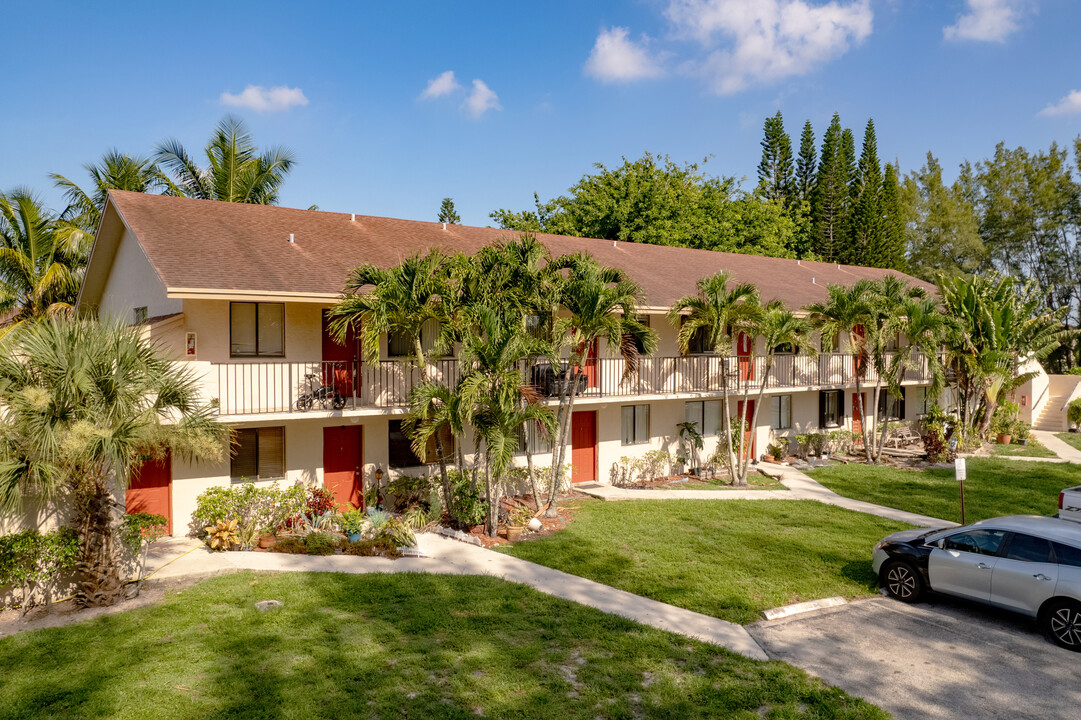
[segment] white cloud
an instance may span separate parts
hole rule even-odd
[[[429,82],[427,87],[421,95],[421,99],[426,99],[437,98],[452,93],[462,87],[457,81],[453,70],[449,70],[444,72]]]
[[[473,90],[466,99],[463,108],[467,114],[474,118],[479,118],[489,110],[501,110],[502,107],[499,102],[497,94],[493,91],[480,79],[472,80]]]
[[[1029,0],[965,0],[966,11],[959,15],[955,24],[942,28],[945,40],[967,40],[997,42],[1003,42],[1009,35],[1018,30],[1021,16],[1030,4]]]
[[[803,75],[842,55],[871,34],[873,18],[869,0],[833,1],[815,6],[806,0],[671,0],[666,14],[679,34],[695,38],[710,52],[705,61],[690,65],[708,78],[714,90],[722,94],[735,93],[755,84],[767,84],[789,77]]]
[[[1058,103],[1050,104],[1038,114],[1044,116],[1051,116],[1072,115],[1081,114],[1081,90],[1073,90],[1061,99]]]
[[[285,110],[294,106],[306,106],[309,102],[300,88],[291,88],[284,86],[268,88],[261,86],[248,85],[241,94],[234,94],[227,92],[223,92],[220,97],[220,104],[227,106],[248,108],[260,112],[272,112]]]
[[[628,82],[640,79],[661,76],[663,72],[657,59],[651,56],[644,46],[645,38],[641,45],[627,38],[629,30],[623,27],[602,28],[584,67],[584,73],[604,82]]]

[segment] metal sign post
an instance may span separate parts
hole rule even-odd
[[[959,484],[960,496],[961,524],[965,525],[964,479],[965,481],[967,474],[966,462],[964,458],[955,458],[955,476]]]

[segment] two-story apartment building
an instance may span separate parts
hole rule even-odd
[[[215,465],[168,462],[144,469],[128,500],[172,518],[175,534],[185,533],[198,493],[211,486],[246,480],[302,481],[330,486],[343,502],[359,503],[365,485],[378,477],[417,468],[418,462],[400,428],[410,391],[419,375],[400,358],[410,352],[404,338],[383,337],[379,363],[364,363],[356,343],[337,344],[328,334],[325,313],[339,298],[350,269],[368,262],[385,268],[434,247],[467,253],[517,234],[509,231],[337,213],[194,200],[114,191],[106,204],[79,300],[80,312],[130,321],[198,375],[207,398],[215,400],[220,421],[237,429],[234,456]],[[599,346],[586,364],[588,387],[577,401],[571,429],[572,482],[608,481],[610,468],[622,457],[677,445],[677,424],[692,419],[704,433],[707,455],[716,447],[721,426],[721,362],[727,362],[732,373],[761,377],[761,360],[752,360],[748,340],[741,341],[736,358],[720,358],[698,347],[681,357],[666,311],[677,298],[696,292],[696,280],[723,270],[758,287],[764,300],[779,299],[795,310],[824,298],[827,284],[880,278],[889,270],[560,236],[538,235],[554,255],[586,251],[604,265],[621,268],[644,289],[642,312],[659,336],[658,353],[642,360],[638,377],[622,380],[622,362]],[[780,355],[768,383],[753,439],[759,454],[770,441],[820,429],[850,428],[857,422],[852,357],[827,350],[819,355]],[[925,410],[926,373],[916,368],[905,381],[905,398],[889,403],[889,415],[912,420]],[[331,384],[342,397],[341,403],[306,402],[306,393]],[[431,372],[452,382],[458,372],[455,359],[434,360]],[[543,439],[536,439],[537,463],[551,464]]]

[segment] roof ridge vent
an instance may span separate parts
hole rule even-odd
[[[288,240],[289,243],[295,243],[294,233],[289,233]]]
[[[443,221],[442,226],[443,231],[446,231],[447,227],[447,223]]]
[[[797,265],[801,265],[801,260],[799,259],[797,259]]]
[[[351,222],[355,222],[356,218],[356,217],[355,213],[351,213]]]
[[[812,284],[816,284],[816,278],[813,277],[812,280]]]

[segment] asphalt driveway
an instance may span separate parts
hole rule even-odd
[[[1081,654],[1063,650],[1045,640],[1030,621],[1002,612],[938,596],[915,606],[884,598],[857,601],[843,607],[775,621],[764,621],[746,627],[771,657],[789,662],[885,709],[902,720],[953,719],[1081,718]]]

